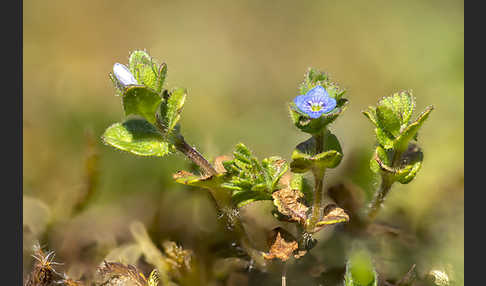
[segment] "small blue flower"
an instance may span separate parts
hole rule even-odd
[[[300,95],[295,98],[294,102],[298,108],[300,110],[312,118],[319,118],[322,114],[327,113],[334,109],[336,106],[336,101],[334,98],[330,97],[326,90],[321,86],[316,86],[310,90],[304,95]]]
[[[116,78],[120,84],[124,87],[128,85],[137,85],[138,83],[134,76],[133,75],[125,65],[119,63],[115,63],[113,67],[113,73]]]

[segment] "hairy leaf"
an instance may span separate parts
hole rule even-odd
[[[126,116],[131,115],[129,114],[139,115],[145,118],[149,122],[153,124],[155,123],[155,115],[158,107],[162,100],[162,99],[157,93],[150,89],[143,86],[131,86],[126,88],[123,96],[123,106]]]
[[[118,149],[129,152],[136,155],[143,156],[156,156],[161,157],[167,155],[173,150],[173,146],[166,142],[162,136],[155,127],[145,120],[136,118],[137,119],[130,119],[122,123],[116,123],[107,128],[103,134],[102,139],[105,144],[110,145]]]
[[[159,120],[166,134],[172,133],[176,128],[177,124],[180,119],[180,114],[184,105],[186,97],[186,89],[182,88],[175,88],[168,96],[167,101],[160,105],[160,109],[158,114]]]

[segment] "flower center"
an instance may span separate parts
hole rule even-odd
[[[310,107],[311,111],[316,112],[317,112],[323,109],[323,102],[319,101],[320,102],[307,101],[308,106]]]

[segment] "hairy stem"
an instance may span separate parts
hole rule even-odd
[[[379,189],[372,201],[368,215],[369,222],[372,222],[376,217],[381,208],[386,196],[390,190],[394,182],[388,173],[381,173],[382,181]],[[396,168],[399,165],[402,152],[398,151],[395,151],[393,157],[392,164],[392,168]]]
[[[386,196],[391,188],[393,182],[389,179],[387,174],[383,174],[382,177],[382,181],[380,187],[380,188],[373,199],[372,204],[371,202],[370,210],[368,214],[368,218],[370,222],[374,220],[379,212],[384,201]]]
[[[308,232],[313,232],[317,223],[322,217],[323,205],[322,207],[323,191],[323,182],[325,171],[326,170],[322,170],[314,168],[312,171],[314,178],[314,194],[312,210],[310,219],[308,224],[306,228]],[[324,148],[324,130],[314,136],[316,143],[316,151],[315,149],[316,154],[322,153]]]
[[[218,173],[217,172],[211,164],[195,149],[187,143],[182,135],[178,134],[175,139],[174,145],[178,151],[182,153],[201,168],[201,169],[205,174],[206,175],[215,175]]]
[[[212,188],[210,191],[211,196],[217,208],[223,215],[228,225],[239,239],[242,247],[250,257],[261,264],[260,259],[262,257],[259,252],[250,246],[249,239],[238,217],[233,214],[234,207],[231,200],[231,193],[221,188]],[[219,174],[206,158],[195,149],[189,145],[181,134],[178,133],[171,136],[171,140],[177,150],[182,153],[193,162],[199,166],[205,175],[210,176]],[[156,126],[164,135],[165,129],[157,117]]]

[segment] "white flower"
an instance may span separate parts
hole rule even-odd
[[[125,65],[119,63],[115,63],[113,67],[113,71],[114,75],[120,84],[125,87],[125,86],[130,85],[137,85],[138,83],[134,76],[133,75]]]

